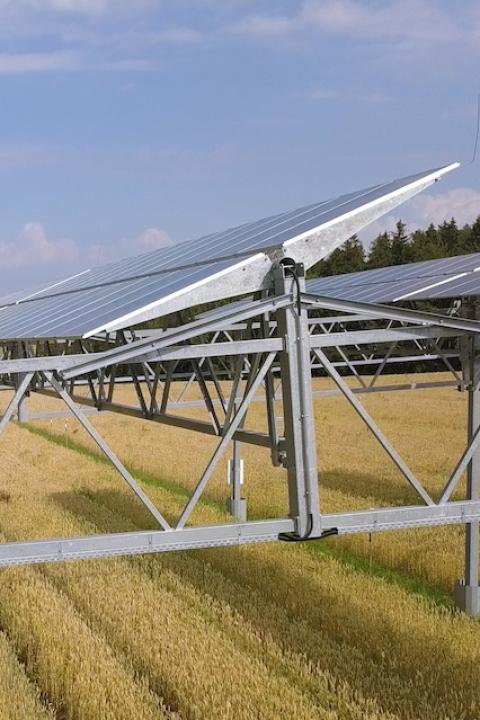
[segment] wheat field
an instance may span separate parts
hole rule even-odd
[[[434,528],[400,533],[348,537],[297,545],[272,544],[7,569],[0,571],[0,718],[76,720],[171,718],[203,720],[265,718],[478,720],[480,716],[480,623],[454,611],[449,594],[455,579],[462,576],[463,529]],[[20,425],[11,423],[0,440],[0,537],[1,541],[153,528],[152,520],[72,418]],[[315,400],[321,503],[325,512],[414,502],[412,491],[345,402],[335,397]],[[449,389],[371,395],[363,402],[430,491],[437,495],[464,447],[466,431],[466,395]],[[215,446],[215,439],[122,416],[104,415],[92,420],[168,519],[178,514]],[[285,472],[271,467],[267,450],[244,446],[246,496],[252,517],[284,516],[286,506]],[[206,499],[193,514],[193,522],[225,522],[224,502],[227,493],[225,460],[207,487]],[[35,396],[29,400],[31,411],[61,408],[57,400]],[[263,404],[250,409],[246,427],[265,428]],[[128,400],[131,390],[122,388],[117,399]]]

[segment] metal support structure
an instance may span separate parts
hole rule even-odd
[[[319,350],[315,350],[315,353],[322,364],[343,394],[374,435],[403,475],[420,496],[426,505],[433,505],[434,503],[432,499],[415,476],[408,466],[361,404],[347,384],[341,377],[332,365],[328,360],[324,353]]]
[[[0,435],[7,426],[15,411],[18,411],[18,407],[27,390],[34,373],[26,373],[17,385],[15,394],[9,403],[3,415],[0,420]]]
[[[83,427],[127,483],[142,503],[156,520],[161,527],[165,530],[170,528],[169,524],[143,491],[123,464],[84,415],[81,410],[77,407],[61,384],[54,378],[52,374],[45,373],[48,380],[54,389]]]
[[[465,578],[457,582],[454,591],[455,602],[460,609],[475,617],[480,617],[479,561],[480,535],[480,524],[478,520],[465,524]],[[470,444],[474,443],[480,431],[480,339],[477,335],[465,338],[463,358],[464,362],[464,371],[468,385],[468,439]],[[467,468],[467,500],[475,502],[479,500],[480,480],[480,449],[476,443],[475,448]],[[470,318],[478,320],[480,316],[480,304],[475,300],[465,304],[465,311]]]
[[[28,398],[27,393],[24,393],[19,400],[16,412],[18,421],[21,423],[28,422],[29,417]],[[23,343],[16,343],[16,358],[22,358],[26,356],[25,347]],[[18,388],[22,383],[25,377],[25,373],[17,373],[15,385]]]
[[[29,418],[28,397],[25,393],[20,400],[18,404],[17,413],[18,422],[23,423],[28,422]],[[20,386],[26,375],[21,373],[18,376],[18,385]]]
[[[290,516],[295,520],[296,528],[295,533],[298,538],[314,537],[321,535],[321,522],[318,485],[318,479],[311,376],[310,341],[307,310],[301,303],[301,295],[305,286],[304,270],[302,265],[280,265],[275,270],[275,290],[277,294],[297,295],[295,304],[277,311],[278,333],[284,338],[285,348],[280,355],[280,363],[286,447],[284,463],[287,470]]]
[[[272,364],[275,358],[275,353],[270,353],[259,370],[249,389],[247,385],[245,394],[236,413],[228,425],[224,429],[221,440],[215,451],[202,476],[198,482],[191,496],[187,502],[176,524],[176,528],[180,529],[184,527],[200,498],[207,484],[223,454],[227,446],[234,436],[235,432],[240,426],[257,389],[261,384],[265,376]]]
[[[244,467],[244,462],[241,456],[241,445],[240,441],[234,438],[232,442],[233,450],[232,457],[228,465],[228,482],[230,486],[230,496],[227,500],[227,508],[230,514],[239,522],[246,522],[247,518],[247,500],[242,497],[242,491]],[[229,406],[227,408],[226,420],[230,421],[230,415],[238,412],[241,400],[240,391],[240,380],[242,372],[244,359],[241,357],[236,358],[236,370],[232,386]]]
[[[62,338],[20,349],[13,342],[1,345],[0,374],[4,389],[15,392],[0,423],[0,433],[16,413],[23,419],[20,407],[27,391],[61,398],[157,521],[161,530],[62,540],[0,544],[0,565],[164,551],[268,541],[317,539],[326,533],[349,534],[457,524],[466,526],[466,578],[456,586],[457,604],[472,615],[479,615],[478,566],[480,506],[479,490],[480,452],[480,314],[475,306],[461,319],[402,309],[306,296],[302,265],[283,260],[274,268],[271,288],[256,298],[214,310],[192,322],[164,331],[126,331],[82,342]],[[418,505],[327,514],[320,511],[313,398],[343,394],[420,496]],[[430,496],[357,399],[361,393],[453,386],[469,391],[469,441],[438,501]],[[165,424],[218,438],[216,449],[175,524],[172,528],[85,415],[115,412],[161,425]],[[243,490],[241,449],[245,443],[264,448],[275,467],[285,467],[289,501],[283,519],[248,522]],[[221,458],[231,445],[234,451],[229,471],[230,491],[227,506],[235,521],[226,525],[192,527],[191,516]],[[382,385],[376,381],[388,365],[419,361],[444,362],[452,379]],[[265,402],[268,432],[244,426],[250,403]],[[131,404],[122,404],[113,399],[116,386],[127,381],[133,390]],[[336,387],[312,389],[312,372],[330,376]],[[467,499],[451,501],[466,468],[468,472]],[[196,377],[197,399],[185,399],[186,390],[177,392],[180,377],[190,389]],[[276,400],[283,402],[283,437],[277,430]],[[457,371],[459,354],[453,345],[459,338],[463,348],[463,377]],[[61,410],[31,415],[31,419],[64,416]],[[343,377],[347,372],[360,384],[351,389]],[[330,308],[339,314],[325,318],[324,310]],[[367,383],[364,368],[374,379]],[[196,413],[203,408],[204,418]],[[195,409],[190,417],[185,411]]]
[[[230,514],[239,522],[247,522],[247,500],[242,497],[242,491],[244,472],[244,462],[241,456],[241,444],[237,439],[232,442],[233,448],[232,458],[229,462],[228,467],[228,477],[231,495],[227,500],[227,508]]]

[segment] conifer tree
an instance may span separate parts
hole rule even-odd
[[[363,245],[355,234],[354,236],[346,241],[341,247],[337,249],[331,254],[329,259],[330,263],[330,270],[331,274],[340,274],[360,271],[365,268],[365,251]]]
[[[455,220],[452,218],[450,221],[442,223],[438,228],[438,233],[440,242],[442,249],[442,256],[451,256],[461,254],[462,251],[460,245],[460,232]]]
[[[330,275],[341,274],[359,271],[365,269],[365,249],[358,237],[354,235],[338,248],[337,248],[325,259],[313,266],[309,273],[309,277],[322,277]]]
[[[396,225],[396,230],[391,236],[391,247],[392,265],[399,265],[407,263],[411,260],[411,256],[409,244],[409,238],[406,229],[406,225],[400,219]]]
[[[412,235],[410,241],[410,261],[417,262],[426,260],[439,258],[443,256],[442,249],[437,231],[434,225],[430,224],[426,231],[420,230],[416,230]]]
[[[371,245],[368,257],[367,265],[369,269],[384,267],[392,264],[392,252],[390,236],[386,231],[377,236]]]
[[[469,232],[464,232],[466,231],[466,227],[463,228],[464,236],[464,249],[465,253],[471,253],[480,251],[480,215],[470,227],[469,225]]]
[[[371,244],[367,259],[364,248],[359,238],[355,235],[309,270],[308,276],[312,278],[360,271],[364,269],[370,269],[472,253],[480,251],[480,215],[472,225],[467,225],[459,228],[454,218],[437,226],[430,224],[426,230],[418,229],[409,235],[405,224],[400,220],[397,224],[394,233],[385,232],[378,235]]]

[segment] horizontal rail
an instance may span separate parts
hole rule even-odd
[[[347,362],[343,361],[333,361],[332,365],[337,368],[362,367],[385,364],[387,366],[394,364],[429,362],[441,360],[446,358],[450,359],[454,358],[458,360],[459,354],[455,352],[450,353],[436,354],[399,355],[391,356],[386,359],[380,356],[363,359],[351,359]],[[322,370],[321,364],[317,362],[312,362],[312,370],[318,369]],[[369,377],[369,375],[364,375],[361,377]]]
[[[140,357],[167,347],[171,347],[181,342],[185,342],[206,333],[213,332],[222,328],[225,323],[233,319],[244,320],[289,306],[292,302],[292,298],[288,295],[283,295],[246,304],[241,309],[229,310],[228,306],[215,310],[215,316],[207,321],[198,320],[176,328],[167,329],[161,337],[136,341],[105,352],[100,365],[95,361],[91,361],[88,357],[81,362],[64,371],[63,375],[66,380],[99,368],[134,361]]]
[[[280,534],[294,532],[295,526],[294,519],[252,521],[244,523],[185,528],[177,530],[144,531],[33,541],[4,543],[0,544],[0,567],[16,565],[130,555],[259,543],[277,541]],[[322,530],[336,529],[339,535],[378,532],[425,527],[468,523],[480,519],[480,501],[465,501],[429,506],[413,506],[321,515]]]
[[[99,414],[105,411],[176,427],[216,437],[220,437],[213,426],[207,421],[168,414],[154,414],[145,416],[141,410],[135,407],[106,401],[102,401],[98,408]],[[262,447],[271,448],[270,435],[245,429],[238,429],[235,433],[233,439],[247,444],[251,444]],[[72,399],[75,403],[89,407],[95,407],[96,403],[93,399],[72,394]],[[38,388],[34,392],[51,397],[58,397],[54,391],[47,388]],[[279,438],[278,449],[282,449],[284,445],[284,438]],[[186,407],[182,404],[177,404],[178,408]],[[204,407],[203,399],[200,405]]]
[[[358,312],[376,319],[380,318],[408,322],[421,325],[455,329],[464,332],[480,333],[480,322],[422,311],[402,308],[379,304],[345,300],[306,293],[302,293],[302,300],[308,307],[316,307],[350,313]]]
[[[277,540],[280,533],[294,531],[294,521],[290,519],[255,521],[239,524],[230,524],[188,528],[180,530],[146,531],[110,534],[37,541],[5,543],[0,544],[0,566],[3,566],[72,560],[184,550],[224,546],[235,546]]]
[[[458,388],[459,384],[456,380],[447,381],[417,382],[367,386],[366,388],[360,387],[350,388],[354,394],[363,394],[387,392],[421,390],[439,388],[453,387]],[[328,390],[314,390],[312,394],[314,398],[319,397],[327,397],[342,396],[341,391],[335,388]]]
[[[226,357],[236,355],[245,355],[264,352],[281,351],[283,347],[283,341],[279,338],[266,338],[215,343],[175,346],[142,353],[128,360],[128,364],[137,364],[169,360],[186,360],[207,357]],[[71,367],[77,363],[89,363],[89,372],[105,367],[103,360],[109,358],[108,351],[106,352],[66,355],[0,360],[0,374],[55,370],[60,371]],[[128,349],[128,344],[121,347]]]
[[[381,329],[350,331],[350,330],[332,333],[320,334],[316,334],[311,337],[311,347],[314,348],[385,343],[398,342],[421,339],[435,339],[441,337],[455,337],[463,333],[464,331],[434,327],[427,327],[422,329],[416,326],[391,329]]]
[[[322,515],[322,526],[325,528],[336,527],[339,534],[367,533],[414,528],[469,523],[480,518],[480,501],[461,501],[447,503],[442,505],[414,506],[367,510],[348,513],[336,513]]]

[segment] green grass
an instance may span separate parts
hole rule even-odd
[[[379,579],[387,584],[398,587],[406,591],[420,596],[434,605],[453,610],[455,609],[453,598],[441,588],[427,582],[422,578],[410,575],[384,566],[367,557],[355,554],[339,546],[334,546],[335,539],[320,541],[310,541],[302,544],[303,549],[314,556],[329,557],[341,562],[358,573]],[[23,429],[61,447],[66,448],[105,466],[111,466],[110,461],[99,453],[80,444],[63,435],[27,423],[17,425]],[[177,497],[187,498],[191,495],[187,489],[171,480],[167,480],[145,472],[133,467],[126,466],[129,472],[138,480],[146,485],[158,487]],[[205,507],[212,507],[226,515],[225,506],[219,501],[203,496],[199,504]],[[255,520],[261,519],[250,514],[250,519]]]

